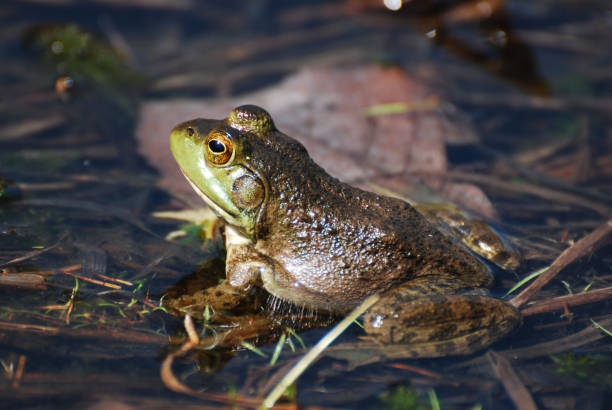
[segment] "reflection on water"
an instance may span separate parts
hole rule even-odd
[[[201,309],[193,311],[200,340],[213,342],[220,333],[229,337],[222,350],[194,352],[175,359],[171,369],[180,382],[204,393],[198,398],[170,393],[160,378],[160,360],[187,340],[182,321],[164,309],[189,306],[193,300],[174,292],[181,287],[197,292],[223,277],[222,269],[202,282],[181,280],[203,263],[222,255],[216,246],[201,244],[199,226],[150,217],[153,211],[182,209],[186,200],[156,187],[159,177],[150,165],[170,158],[166,140],[151,151],[160,154],[146,159],[138,155],[133,135],[139,107],[148,99],[208,98],[207,103],[276,84],[285,76],[307,66],[333,66],[376,61],[399,65],[417,82],[441,97],[437,109],[466,116],[478,137],[448,148],[450,168],[443,176],[455,182],[477,184],[489,196],[500,218],[498,224],[516,239],[525,259],[517,276],[525,277],[609,218],[612,210],[612,145],[609,132],[609,51],[602,46],[612,41],[602,4],[562,4],[558,2],[446,2],[414,0],[393,13],[376,1],[254,2],[183,2],[130,1],[119,4],[111,0],[85,4],[78,2],[7,2],[0,7],[3,98],[0,102],[0,368],[1,399],[7,408],[89,406],[99,401],[108,406],[176,407],[203,403],[231,403],[268,392],[281,370],[303,354],[299,339],[289,331],[296,322],[277,320],[260,306],[271,306],[291,319],[295,312],[264,294],[255,295],[240,318],[217,311],[215,321]],[[561,308],[547,309],[543,302],[525,307],[535,313],[527,315],[521,330],[492,348],[514,358],[508,363],[542,408],[587,400],[595,408],[601,407],[610,385],[601,369],[608,364],[610,317],[607,293],[610,288],[610,245],[601,240],[601,249],[569,266],[536,296],[541,299],[558,298]],[[301,405],[368,407],[411,400],[430,403],[425,391],[434,391],[443,406],[506,408],[514,406],[506,388],[492,376],[502,362],[480,354],[467,358],[377,362],[377,346],[359,350],[353,346],[363,333],[355,326],[298,382],[295,401]],[[314,328],[299,335],[310,347],[326,330]],[[510,289],[518,279],[507,272],[498,277],[499,291]],[[255,346],[257,341],[283,339],[283,350],[274,366],[268,365],[278,347],[277,342]],[[328,154],[347,154],[348,144],[343,146],[325,145]],[[418,110],[406,109],[393,115],[417,118]],[[404,101],[388,101],[396,106],[412,107]],[[600,302],[573,305],[589,297]],[[384,176],[391,187],[398,175]],[[174,230],[173,240],[163,239]],[[357,92],[346,91],[347,100]]]

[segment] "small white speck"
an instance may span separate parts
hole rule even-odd
[[[479,247],[485,251],[489,253],[493,253],[494,251],[494,249],[488,244],[484,242],[480,241],[479,240],[478,245]]]
[[[390,10],[395,11],[399,10],[402,6],[402,0],[383,0],[383,4]]]
[[[383,325],[384,319],[382,315],[377,315],[372,323],[371,327],[376,329],[379,328]]]

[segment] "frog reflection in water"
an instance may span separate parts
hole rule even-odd
[[[366,331],[382,343],[405,344],[416,356],[429,357],[470,353],[487,346],[511,331],[520,323],[520,314],[506,301],[489,296],[484,289],[492,286],[493,278],[487,266],[454,240],[439,231],[408,203],[355,188],[332,177],[313,161],[300,143],[277,130],[270,115],[258,106],[246,105],[234,109],[225,120],[196,119],[179,124],[172,131],[170,140],[172,152],[182,171],[195,190],[225,223],[226,280],[207,291],[211,304],[226,310],[238,304],[242,296],[255,286],[263,287],[274,296],[299,306],[340,314],[347,313],[371,294],[380,293],[382,298],[365,313],[364,322]]]

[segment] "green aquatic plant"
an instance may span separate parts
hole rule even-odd
[[[210,240],[206,237],[206,233],[209,229],[208,224],[209,226],[212,222],[208,221],[204,221],[198,224],[194,223],[188,223],[180,225],[179,228],[182,234],[178,242],[182,245],[189,247],[196,248],[200,248],[204,242]]]
[[[550,356],[551,360],[556,364],[555,372],[575,382],[582,384],[589,384],[610,387],[612,387],[612,374],[609,369],[612,368],[612,356],[608,355],[599,355],[595,356],[585,355],[576,355],[571,351],[561,355],[556,355]]]
[[[102,37],[93,33],[74,23],[39,24],[27,30],[24,40],[25,45],[36,51],[42,61],[53,68],[57,74],[56,89],[61,94],[74,87],[85,88],[91,85],[99,92],[119,104],[123,108],[133,112],[134,106],[131,96],[145,84],[145,76],[139,73],[128,64],[124,56]]]
[[[546,271],[549,267],[547,266],[545,267],[537,270],[531,273],[525,277],[515,284],[512,288],[508,290],[504,296],[505,297],[509,296],[512,293],[533,279],[536,278]]]
[[[0,201],[3,201],[17,198],[20,194],[19,190],[16,184],[12,181],[4,177],[0,176]]]
[[[17,169],[28,169],[28,167],[34,167],[41,172],[56,172],[78,159],[82,157],[82,153],[76,150],[66,149],[68,150],[36,150],[28,149],[11,152],[2,152],[0,157],[5,166]]]
[[[426,403],[428,402],[414,390],[410,388],[401,385],[379,395],[380,400],[383,404],[381,407],[387,410],[425,410],[430,408]]]

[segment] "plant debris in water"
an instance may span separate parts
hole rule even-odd
[[[74,88],[94,86],[97,91],[104,94],[117,103],[124,109],[133,111],[134,103],[131,96],[145,85],[145,77],[132,68],[121,54],[100,36],[88,31],[74,23],[54,24],[49,23],[35,26],[30,28],[25,35],[24,40],[25,44],[37,51],[42,61],[54,69],[57,75],[55,82],[55,88],[59,95],[67,98]]]
[[[556,366],[555,372],[561,375],[569,378],[579,384],[583,383],[603,386],[608,388],[612,387],[612,375],[610,371],[612,364],[612,358],[608,355],[598,355],[594,356],[584,355],[577,355],[572,352],[567,352],[560,355],[553,355],[550,357]]]
[[[0,177],[0,201],[7,201],[19,197],[20,192],[16,184],[12,181],[6,178]]]
[[[354,325],[290,388],[290,394],[277,407],[407,407],[512,408],[528,402],[525,389],[540,408],[581,407],[587,397],[593,408],[603,408],[610,389],[608,353],[612,326],[609,234],[604,234],[612,211],[612,146],[609,136],[609,60],[601,56],[610,33],[594,3],[571,8],[557,2],[489,4],[499,24],[484,28],[475,2],[465,2],[463,10],[415,0],[398,12],[365,9],[353,1],[282,5],[281,9],[264,2],[218,4],[194,2],[189,10],[131,1],[132,7],[117,9],[113,2],[98,1],[96,12],[72,2],[10,2],[2,7],[3,99],[0,109],[0,334],[0,398],[6,408],[94,406],[188,407],[196,405],[256,407],[305,351],[292,332],[299,332],[306,348],[315,344],[331,319],[308,316],[315,325],[303,329],[292,310],[277,309],[280,321],[261,307],[277,304],[261,292],[231,312],[214,312],[198,304],[197,293],[224,276],[220,241],[202,241],[197,227],[150,216],[155,212],[177,211],[194,204],[171,183],[171,193],[156,188],[158,176],[136,152],[133,135],[138,102],[146,107],[191,107],[192,111],[167,112],[169,125],[194,117],[223,117],[242,97],[265,96],[283,106],[289,89],[277,82],[293,73],[335,71],[351,74],[351,67],[372,67],[372,60],[391,62],[410,74],[404,86],[427,91],[414,101],[403,97],[388,101],[370,101],[357,109],[352,133],[398,119],[431,119],[439,111],[466,136],[437,145],[437,177],[444,186],[456,186],[454,194],[466,194],[474,184],[489,197],[500,228],[509,234],[523,254],[522,264],[515,273],[499,273],[499,296],[530,273],[545,268],[568,248],[534,294],[516,299],[525,317],[521,330],[491,348],[498,354],[434,360],[404,360],[401,350],[369,343]],[[311,141],[313,155],[322,155],[357,183],[370,181],[362,157],[346,155],[353,142],[340,139],[346,134],[332,127]],[[305,125],[337,126],[338,110],[355,94],[350,87],[331,99],[309,98],[281,115],[287,127]],[[384,168],[401,162],[377,160],[386,189],[402,191],[404,178],[425,179],[424,170]],[[156,165],[170,158],[160,116],[139,138],[160,134],[164,140],[146,155]],[[160,375],[161,363],[167,363],[176,380],[196,396],[170,393]],[[197,344],[179,316],[192,313]],[[513,57],[512,49],[530,60],[525,72]],[[99,12],[116,20],[98,25],[91,16]],[[156,102],[140,102],[147,77],[152,79],[147,95]],[[25,35],[33,53],[15,53]],[[41,22],[62,16],[75,21],[59,24]],[[214,237],[215,224],[207,224],[205,238]],[[431,32],[435,20],[443,19],[442,30]],[[268,357],[263,358],[245,348],[250,345]],[[408,27],[415,22],[428,38]],[[190,103],[173,102],[176,97],[193,99]]]

